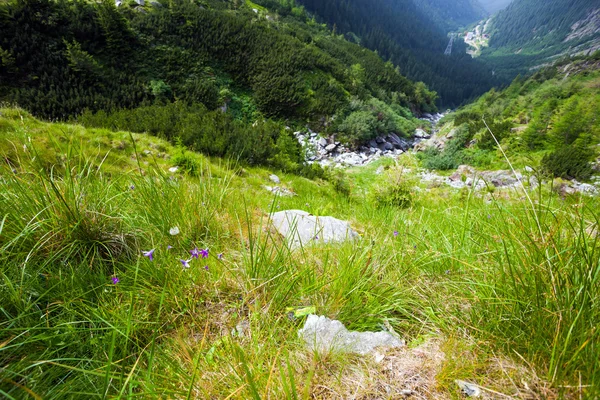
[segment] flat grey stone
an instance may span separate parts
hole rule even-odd
[[[330,319],[324,316],[319,316],[311,314],[308,317],[303,328],[298,331],[299,337],[303,339],[306,345],[309,350],[324,353],[332,352],[355,353],[362,355],[370,353],[375,349],[379,347],[385,347],[396,348],[405,346],[405,342],[389,333],[390,332],[366,332],[348,331],[340,321]]]
[[[271,220],[274,227],[287,241],[291,249],[294,249],[314,243],[330,243],[341,242],[358,238],[360,237],[351,227],[349,223],[329,216],[324,216],[318,217],[301,210],[286,210],[271,214]]]
[[[272,182],[276,184],[280,184],[281,183],[280,178],[276,175],[273,174],[269,176],[269,178]]]

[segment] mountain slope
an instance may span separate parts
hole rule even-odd
[[[512,0],[478,0],[478,1],[481,5],[489,14],[493,14],[505,8],[510,4]]]
[[[393,1],[389,0],[333,0],[325,2],[318,0],[302,0],[301,3],[339,32],[355,38],[363,45],[378,52],[382,56],[400,67],[402,73],[411,79],[425,82],[439,94],[442,106],[451,106],[459,104],[482,93],[500,82],[492,76],[491,70],[467,55],[464,43],[455,40],[452,56],[443,56],[448,43],[448,38],[445,31],[433,22],[410,0]]]
[[[515,74],[540,65],[550,63],[557,57],[564,55],[572,55],[584,52],[590,52],[600,47],[600,4],[594,0],[557,0],[543,1],[543,8],[538,0],[515,0],[505,9],[493,17],[489,31],[491,36],[488,48],[482,52],[483,59],[500,69],[508,69],[507,74]]]
[[[460,27],[470,24],[484,17],[487,13],[485,9],[475,0],[412,0],[419,10],[445,32],[455,30]]]
[[[594,168],[600,168],[598,146],[600,139],[600,52],[593,56],[565,60],[550,67],[543,68],[527,79],[518,78],[508,87],[501,91],[492,90],[473,103],[461,109],[455,114],[448,118],[448,123],[441,128],[445,134],[454,129],[463,133],[455,133],[452,144],[444,152],[425,154],[425,163],[431,167],[440,166],[455,168],[461,163],[486,168],[504,163],[503,155],[497,151],[496,138],[516,166],[530,165],[537,169],[561,178],[585,180],[590,178]],[[482,119],[485,119],[496,139],[490,135]],[[590,163],[595,162],[595,167]]]
[[[273,11],[261,7],[254,12],[253,5],[216,0],[198,3],[176,0],[163,5],[155,2],[151,5],[124,4],[117,9],[112,1],[94,2],[57,2],[49,0],[18,0],[0,4],[0,55],[0,100],[18,104],[42,117],[64,119],[75,116],[85,110],[98,111],[179,102],[190,104],[201,103],[210,110],[223,106],[239,113],[238,118],[252,121],[260,117],[317,121],[343,112],[353,95],[366,99],[375,96],[388,103],[395,92],[398,105],[419,113],[433,107],[434,95],[416,86],[374,53],[333,35],[324,27],[314,23],[301,9],[297,14],[286,8]],[[361,65],[359,69],[351,70],[352,65]]]

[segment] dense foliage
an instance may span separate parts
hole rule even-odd
[[[465,44],[461,41],[455,41],[451,56],[443,56],[448,43],[447,31],[439,27],[410,0],[395,1],[389,0],[355,0],[350,2],[343,0],[301,0],[308,10],[318,15],[338,32],[342,33],[366,47],[377,51],[381,56],[399,66],[402,73],[412,80],[423,81],[440,95],[440,104],[445,107],[458,105],[481,94],[493,86],[502,83],[492,75],[492,70],[466,54]]]
[[[198,150],[219,156],[236,154],[249,163],[266,162],[276,153],[277,135],[265,144],[270,155],[252,155],[251,145],[255,138],[251,130],[212,110],[220,108],[234,119],[247,125],[268,118],[315,125],[321,129],[335,130],[352,111],[351,102],[383,105],[386,111],[386,129],[395,129],[400,133],[409,134],[411,113],[434,112],[436,95],[420,83],[414,83],[405,78],[393,64],[384,61],[375,53],[335,35],[309,18],[302,8],[276,1],[264,2],[271,10],[249,3],[214,0],[203,2],[174,1],[142,7],[133,2],[116,7],[112,1],[18,0],[0,5],[0,55],[0,100],[18,104],[39,116],[51,119],[70,119],[86,112],[80,122],[117,129],[145,130],[190,144]],[[192,111],[184,111],[183,122],[170,123],[169,119],[143,120],[148,115],[163,116],[188,109],[201,110],[191,122]],[[143,107],[139,112],[118,111]],[[375,130],[366,134],[364,138],[377,134]],[[192,123],[204,126],[187,129]],[[282,126],[269,130],[281,131]]]
[[[452,169],[461,164],[469,164],[486,167],[502,157],[497,151],[496,139],[510,157],[519,162],[539,162],[543,170],[557,177],[583,179],[589,178],[592,172],[590,163],[597,155],[600,138],[600,95],[597,88],[600,83],[600,52],[592,56],[564,60],[551,67],[541,70],[528,79],[517,78],[509,87],[502,91],[490,91],[474,103],[457,112],[442,129],[455,129],[454,136],[448,143],[443,152],[428,150],[422,156],[427,167],[441,169]],[[495,138],[490,134],[489,129],[493,132]],[[485,126],[484,119],[490,129]]]
[[[445,31],[450,31],[470,24],[485,16],[487,13],[478,0],[412,0],[418,9],[437,25]]]

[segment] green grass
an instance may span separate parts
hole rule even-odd
[[[599,354],[600,245],[589,229],[598,226],[598,199],[574,197],[560,199],[545,188],[531,195],[535,209],[519,193],[495,192],[491,202],[482,194],[441,188],[414,190],[411,208],[376,207],[367,196],[375,185],[384,184],[387,174],[373,178],[377,165],[348,171],[351,196],[338,195],[330,183],[278,173],[284,185],[298,193],[296,197],[275,199],[262,188],[272,171],[235,166],[195,154],[187,154],[199,167],[195,176],[169,172],[176,149],[158,138],[38,122],[19,109],[1,109],[0,128],[0,268],[0,398],[285,398],[338,397],[386,398],[383,382],[399,389],[407,382],[394,379],[370,358],[313,354],[304,350],[297,334],[304,320],[288,318],[287,308],[315,306],[318,314],[341,320],[351,330],[379,330],[388,325],[408,341],[411,349],[436,340],[445,355],[435,379],[418,394],[432,398],[461,398],[453,379],[469,380],[502,394],[553,398],[597,395],[600,377]],[[361,241],[291,251],[267,224],[270,211],[299,209],[349,220],[362,236]],[[180,265],[193,247],[210,248],[208,259],[192,260],[189,270]],[[235,332],[241,321],[250,327],[242,336]],[[408,156],[400,164],[415,169],[416,161]],[[155,248],[153,262],[141,253]],[[168,231],[177,225],[181,233],[173,237]]]

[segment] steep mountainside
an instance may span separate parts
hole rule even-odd
[[[492,14],[497,12],[505,8],[510,4],[512,0],[478,0],[478,1],[488,13]]]
[[[425,82],[439,94],[443,106],[457,105],[482,93],[501,82],[492,75],[492,71],[467,55],[464,43],[455,40],[451,56],[443,56],[449,40],[445,31],[439,27],[410,0],[393,1],[389,0],[333,0],[325,2],[318,0],[301,0],[307,9],[319,16],[338,32],[353,38],[395,64],[400,66],[401,72],[411,79]]]
[[[557,57],[564,55],[572,55],[584,52],[589,54],[600,47],[600,3],[596,0],[552,0],[541,2],[537,0],[515,0],[505,9],[501,11],[493,18],[489,31],[491,36],[489,48],[482,53],[483,59],[489,62],[500,70],[505,70],[508,75],[514,75],[527,69],[550,63]]]
[[[475,0],[412,0],[420,11],[431,19],[434,23],[445,31],[450,31],[469,24],[483,17],[487,14],[486,10]]]

